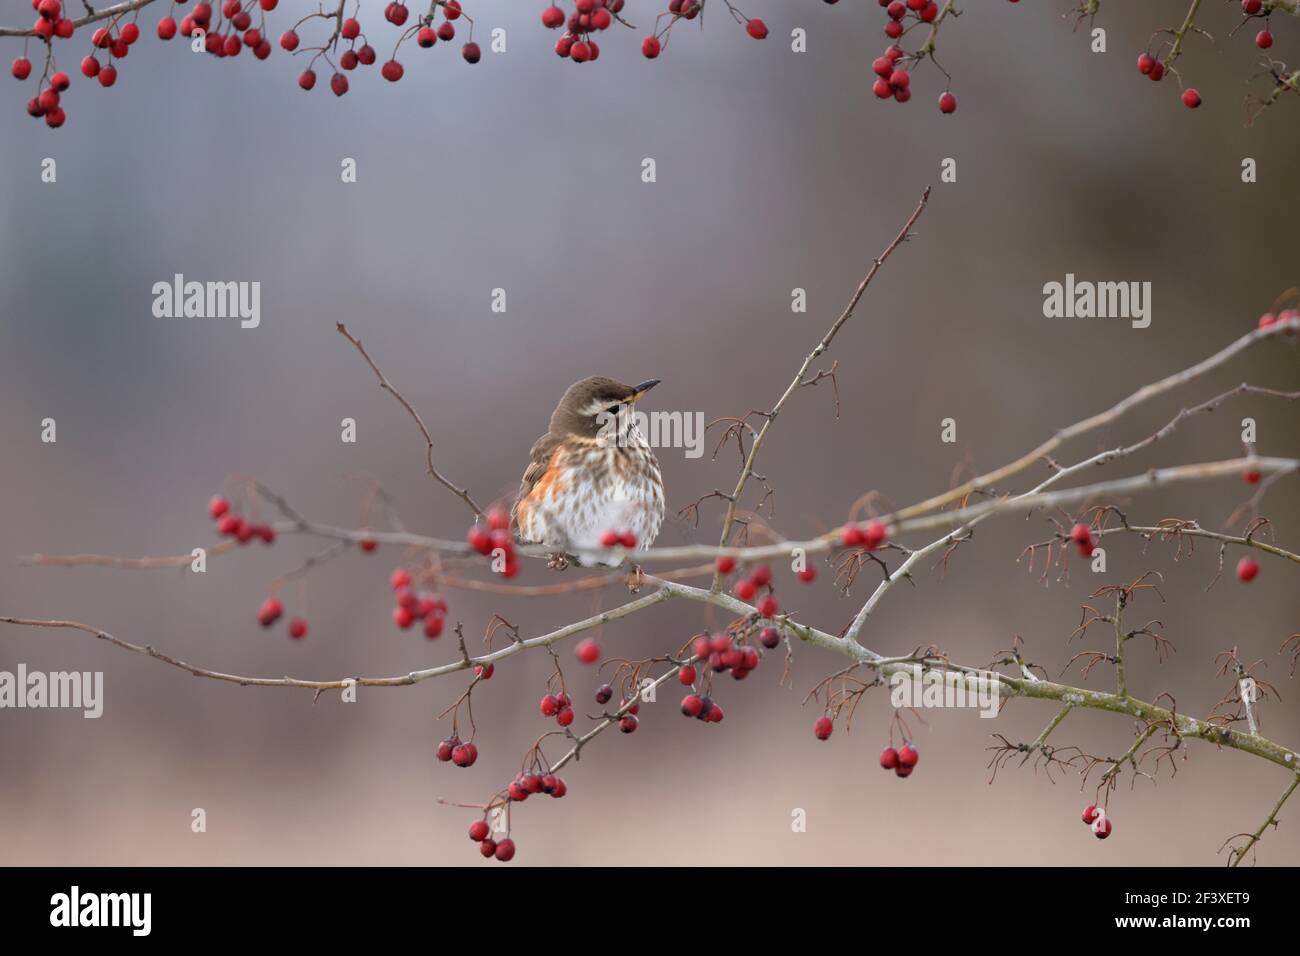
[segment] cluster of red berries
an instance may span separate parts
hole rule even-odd
[[[282,603],[275,596],[270,596],[260,606],[257,613],[257,621],[264,628],[269,628],[283,615],[284,609]],[[308,631],[307,621],[301,617],[295,617],[289,621],[288,631],[290,638],[301,639],[305,637]]]
[[[244,7],[243,0],[226,0],[221,6],[221,15],[226,21],[227,32],[211,30],[212,6],[209,2],[199,2],[190,13],[183,17],[178,28],[174,19],[170,15],[159,22],[157,30],[160,40],[170,40],[178,33],[190,39],[202,33],[205,52],[220,59],[235,57],[247,46],[258,60],[265,60],[273,50],[262,30],[252,26],[252,16]],[[260,5],[263,11],[273,10],[278,4],[278,0],[262,0]]]
[[[884,524],[876,520],[871,520],[865,524],[853,523],[846,524],[841,530],[841,544],[845,547],[864,548],[869,551],[878,549],[886,540],[888,536],[887,529]]]
[[[1082,822],[1091,827],[1095,836],[1099,839],[1106,839],[1111,833],[1113,828],[1109,816],[1102,810],[1094,805],[1090,805],[1083,810],[1082,817]]]
[[[746,579],[754,586],[753,593],[747,588],[743,589],[752,598],[762,586],[767,585],[771,579],[771,569],[765,566],[760,566]],[[716,563],[716,568],[719,573],[725,575],[732,573],[736,569],[737,563],[734,557],[724,555],[717,558]],[[817,574],[816,567],[806,566],[796,573],[798,578],[805,583],[809,583],[816,579]]]
[[[905,66],[913,58],[894,42],[873,62],[872,68],[877,77],[873,84],[873,93],[880,99],[893,99],[902,104],[911,99],[910,75]],[[934,22],[940,15],[940,5],[934,0],[880,0],[880,6],[885,8],[887,19],[884,33],[893,42],[902,37],[907,28],[904,23],[909,19],[917,24]],[[939,98],[938,105],[942,113],[952,114],[957,106],[956,96],[946,89]]]
[[[1262,315],[1258,321],[1258,328],[1262,329],[1266,329],[1278,324],[1283,324],[1300,317],[1300,309],[1286,309],[1276,313],[1266,313]]]
[[[531,795],[543,793],[557,799],[567,795],[567,786],[563,778],[550,772],[542,773],[531,771],[526,772],[520,771],[508,787],[507,791],[510,799],[517,802],[523,802]]]
[[[436,758],[441,762],[452,762],[456,767],[467,768],[477,760],[478,752],[476,745],[472,742],[462,742],[458,736],[454,734],[439,743],[436,752]]]
[[[449,0],[439,6],[445,19],[434,28],[434,13],[420,19],[418,28],[406,31],[399,41],[399,45],[413,34],[418,47],[429,49],[440,41],[449,42],[456,37],[456,29],[452,21],[459,19],[463,13],[459,0]],[[337,34],[351,45],[339,57],[339,67],[345,71],[355,70],[358,65],[372,65],[376,60],[375,51],[364,38],[359,21],[353,16],[342,21]],[[393,25],[403,27],[409,16],[409,10],[403,2],[389,2],[384,9],[384,18]],[[394,57],[381,65],[380,74],[390,82],[398,82],[404,75],[404,66]],[[349,91],[348,77],[336,70],[330,79],[330,87],[336,96],[342,96]],[[471,65],[480,61],[482,52],[478,44],[471,40],[462,45],[462,58]],[[291,53],[299,47],[300,39],[294,30],[288,30],[280,37],[280,46]],[[300,74],[298,81],[300,87],[306,91],[315,87],[316,73],[310,67]]]
[[[642,42],[641,49],[644,56],[648,59],[657,58],[662,51],[664,39],[671,28],[678,20],[693,20],[701,14],[703,7],[701,0],[670,0],[667,11],[671,18],[667,27],[658,33],[645,37]],[[764,21],[759,18],[746,18],[743,23],[749,36],[757,40],[766,39],[769,31]],[[616,0],[618,7],[622,7],[622,0]],[[737,15],[736,11],[732,8],[733,15]],[[837,0],[826,0],[833,3]]]
[[[558,694],[546,694],[540,701],[539,710],[544,717],[553,718],[560,727],[569,727],[575,718],[575,713],[571,705],[571,701],[566,693],[562,692]]]
[[[595,61],[599,56],[601,50],[591,35],[609,28],[624,5],[624,0],[574,0],[574,11],[567,16],[562,8],[556,5],[549,6],[543,10],[541,18],[543,25],[549,29],[556,29],[564,25],[566,33],[556,42],[555,51],[561,58],[567,58],[576,63]]]
[[[637,715],[639,711],[639,701],[634,700],[628,707],[629,700],[625,696],[617,709],[621,710],[626,707],[626,711],[620,719],[620,731],[624,733],[633,733],[640,724]],[[604,706],[612,699],[614,692],[610,684],[604,684],[599,687],[595,693],[595,699],[598,704]]]
[[[61,94],[71,86],[71,80],[67,73],[59,71],[42,78],[43,85],[37,95],[28,102],[27,111],[30,116],[44,119],[49,128],[60,128],[66,120],[66,114],[61,105]],[[75,29],[73,21],[64,17],[61,0],[32,0],[32,7],[39,14],[33,29],[37,35],[48,42],[52,37],[67,38],[72,36]],[[21,81],[26,80],[32,73],[32,63],[25,55],[15,59],[11,67],[12,76]]]
[[[881,767],[886,770],[893,770],[898,777],[906,778],[911,775],[919,759],[919,754],[915,747],[909,742],[905,742],[901,748],[896,749],[891,746],[884,749],[880,755],[879,762]]]
[[[622,547],[629,550],[635,549],[638,543],[638,537],[634,532],[610,529],[603,532],[600,540],[602,547],[607,548]]]
[[[515,856],[515,842],[508,837],[498,842],[491,839],[489,824],[483,820],[479,820],[472,823],[469,828],[469,835],[472,840],[480,845],[480,853],[486,858],[494,858],[502,862],[507,862]]]
[[[737,581],[733,587],[733,592],[740,600],[750,602],[764,589],[768,590],[757,605],[759,614],[765,618],[772,618],[779,612],[779,604],[772,591],[772,571],[768,565],[759,565],[752,569],[748,576]],[[726,565],[728,558],[719,558],[719,569]]]
[[[241,544],[246,544],[255,537],[260,538],[266,545],[275,542],[276,532],[270,524],[255,524],[231,511],[229,501],[223,496],[218,495],[210,499],[208,506],[209,515],[216,523],[216,530],[223,536],[236,538]]]
[[[1273,37],[1268,28],[1268,22],[1267,18],[1272,8],[1267,11],[1263,9],[1263,0],[1241,0],[1243,14],[1249,18],[1260,17],[1265,18],[1265,27],[1256,34],[1255,43],[1261,49],[1269,49],[1273,44]]]
[[[447,602],[439,596],[412,588],[412,577],[406,569],[398,568],[391,574],[390,581],[396,602],[393,611],[393,619],[398,628],[405,630],[411,628],[417,619],[423,621],[423,633],[431,640],[439,637],[443,631],[448,607]]]
[[[762,658],[756,648],[744,643],[736,643],[728,634],[717,634],[712,637],[702,636],[695,639],[693,649],[694,657],[715,673],[730,672],[734,680],[744,680],[758,665]],[[685,684],[693,684],[696,674],[695,665],[686,665],[679,674],[679,680]],[[779,642],[779,635],[775,628],[763,628],[762,639],[766,646],[768,640],[775,639],[772,646]]]
[[[503,509],[492,509],[485,516],[486,528],[477,522],[467,532],[467,542],[474,551],[486,556],[500,550],[505,560],[500,572],[501,576],[508,579],[518,575],[519,567],[512,537],[509,532],[510,518]]]
[[[1166,66],[1162,61],[1149,53],[1145,52],[1138,56],[1137,65],[1139,72],[1156,82],[1162,79],[1166,71]],[[1202,99],[1197,90],[1189,87],[1182,92],[1181,100],[1186,107],[1194,109],[1201,105]]]
[[[1071,529],[1069,537],[1076,546],[1081,557],[1088,558],[1092,556],[1096,548],[1096,544],[1091,527],[1087,524],[1081,522],[1075,524]]]

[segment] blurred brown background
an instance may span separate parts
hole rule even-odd
[[[823,387],[798,394],[774,430],[760,467],[776,488],[776,526],[795,538],[834,526],[869,488],[901,504],[944,489],[954,466],[996,467],[1066,425],[1227,344],[1295,283],[1297,103],[1283,103],[1245,130],[1241,97],[1256,54],[1248,38],[1191,41],[1181,67],[1206,104],[1188,112],[1170,82],[1150,84],[1131,65],[1153,29],[1181,21],[1183,3],[1104,4],[1110,53],[1098,56],[1061,16],[1070,4],[974,0],[939,36],[960,109],[941,117],[937,72],[922,68],[907,106],[873,100],[869,63],[885,45],[876,3],[747,2],[773,29],[761,45],[712,9],[704,30],[682,29],[657,63],[639,57],[639,32],[611,31],[598,65],[559,63],[533,3],[475,2],[480,29],[505,26],[509,51],[470,69],[449,49],[403,52],[407,77],[394,87],[364,72],[344,99],[298,91],[287,55],[218,63],[151,39],[156,10],[111,92],[77,81],[65,99],[69,125],[54,134],[22,113],[26,87],[1,82],[0,397],[0,613],[79,619],[208,667],[261,676],[389,675],[454,659],[454,646],[393,629],[386,579],[397,553],[346,556],[310,578],[311,636],[300,645],[253,623],[268,582],[318,546],[298,539],[211,559],[207,574],[18,567],[28,552],[178,553],[212,541],[204,502],[230,475],[256,476],[322,521],[356,522],[362,470],[384,482],[410,528],[458,538],[467,524],[463,507],[424,476],[419,435],[333,327],[344,319],[431,424],[440,465],[482,498],[510,494],[555,399],[578,376],[662,377],[651,407],[730,415],[770,405],[929,182],[936,188],[915,240],[892,258],[835,344],[843,417]],[[107,702],[98,722],[68,711],[0,711],[0,859],[13,863],[481,863],[464,833],[472,814],[435,800],[482,800],[511,776],[525,747],[551,726],[535,709],[550,662],[540,654],[512,658],[476,696],[481,760],[467,772],[433,762],[438,713],[460,693],[462,678],[360,693],[359,702],[203,681],[75,634],[0,628],[0,668],[103,670]],[[1030,741],[1055,710],[1017,701],[995,722],[968,711],[927,713],[917,774],[903,782],[874,766],[891,713],[883,693],[863,702],[852,731],[817,744],[802,695],[841,660],[803,650],[784,689],[773,661],[720,694],[728,719],[708,728],[679,717],[672,692],[644,710],[640,733],[601,736],[566,774],[571,796],[518,808],[518,863],[1207,864],[1227,835],[1258,825],[1287,781],[1281,768],[1194,742],[1176,777],[1113,795],[1114,837],[1101,844],[1079,822],[1079,782],[1009,769],[987,786],[989,732]],[[1262,709],[1265,733],[1297,744],[1295,686],[1276,647],[1298,627],[1294,569],[1272,559],[1248,588],[1229,578],[1205,593],[1217,563],[1210,547],[1175,565],[1171,547],[1110,539],[1110,583],[1161,569],[1168,603],[1144,599],[1133,614],[1160,618],[1179,651],[1159,668],[1147,644],[1131,647],[1130,688],[1148,698],[1169,690],[1183,712],[1205,714],[1223,692],[1213,654],[1232,645],[1264,659],[1285,700]],[[1065,644],[1093,580],[1042,587],[1014,558],[1048,531],[1041,517],[987,523],[949,568],[887,596],[864,639],[885,654],[932,642],[975,665],[1022,634],[1030,657],[1059,673],[1069,655],[1104,638]],[[1106,473],[1238,455],[1240,417],[1258,417],[1263,454],[1297,454],[1295,408],[1247,399],[1185,426],[1167,443]],[[1267,346],[1064,454],[1066,461],[1148,434],[1178,410],[1239,382],[1296,389],[1296,351]],[[150,286],[178,272],[199,280],[260,280],[263,324],[152,318]],[[1041,286],[1069,272],[1083,279],[1152,281],[1155,322],[1043,319]],[[497,610],[535,634],[592,611],[592,596],[519,601],[453,592],[451,615],[477,636]],[[667,605],[604,629],[606,653],[659,654],[711,620],[697,606]],[[1248,491],[1230,480],[1132,501],[1135,521],[1186,515],[1217,527]],[[839,631],[868,591],[840,598],[825,571],[812,587],[778,574],[784,602],[824,629]],[[734,479],[734,451],[713,462],[662,453],[671,511]],[[1055,732],[1058,741],[1117,756],[1130,742],[1127,719],[1079,713]],[[1299,514],[1292,478],[1266,501],[1280,544],[1296,546]],[[1293,806],[1259,850],[1262,863],[1295,863],[1300,844]],[[670,522],[660,543],[715,540],[720,512],[708,508],[699,528]],[[1279,58],[1300,48],[1300,27],[1275,22]],[[365,21],[387,46],[394,32],[367,1]],[[1234,22],[1216,3],[1204,23],[1218,37]],[[567,671],[586,703],[595,681],[574,663]],[[359,420],[359,444],[338,442],[342,417]],[[338,182],[342,157],[358,160],[359,184]],[[808,29],[809,53],[789,52],[791,27]],[[938,441],[943,417],[958,419],[958,445]],[[958,183],[938,183],[942,158],[957,158]],[[58,185],[39,182],[44,156],[58,159]],[[1258,159],[1260,182],[1241,184],[1240,161]],[[808,314],[789,311],[794,286],[809,290]],[[658,184],[638,180],[644,156],[658,160]],[[191,808],[207,809],[208,833],[190,833]],[[58,420],[58,444],[38,440],[45,416]],[[489,311],[492,288],[507,289],[509,312]],[[628,16],[644,30],[650,5],[632,0]],[[794,807],[809,812],[808,833],[790,832]],[[521,582],[555,580],[530,561]],[[272,34],[296,19],[282,2]]]

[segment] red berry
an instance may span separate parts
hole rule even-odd
[[[93,77],[97,75],[101,67],[97,59],[91,55],[87,55],[81,62],[80,69],[84,76],[89,77]],[[217,501],[220,501],[224,503],[224,499],[214,498],[209,506],[210,514]],[[213,519],[219,518],[221,514],[212,514]]]
[[[340,97],[344,95],[348,92],[349,86],[348,79],[342,74],[337,72],[332,75],[330,82],[330,86],[332,91],[336,96]]]
[[[113,86],[117,77],[117,69],[110,64],[105,66],[98,72],[97,77],[100,84],[106,88]]]
[[[748,580],[742,580],[737,582],[734,588],[734,592],[737,598],[744,601],[750,601],[755,595],[757,590],[754,584]]]
[[[547,694],[541,699],[539,707],[541,714],[546,717],[551,717],[555,716],[559,709],[559,704],[557,700],[553,695]]]
[[[373,48],[369,44],[365,44],[356,50],[358,61],[364,65],[373,65],[377,57]]]
[[[1113,828],[1112,823],[1109,817],[1104,817],[1099,822],[1094,829],[1094,835],[1099,839],[1106,839],[1111,833]]]
[[[648,59],[653,59],[658,57],[661,51],[661,43],[655,36],[650,36],[643,39],[641,46],[641,51],[644,57]]]
[[[1274,315],[1273,313],[1266,313],[1261,316],[1258,322],[1258,328],[1263,329],[1268,328],[1279,321],[1279,317]]]
[[[490,680],[494,673],[494,663],[489,663],[485,666],[481,664],[476,664],[474,670],[476,675],[485,681]]]
[[[886,78],[894,71],[894,60],[888,56],[882,56],[875,59],[872,64],[872,70],[878,76]]]
[[[903,747],[898,750],[897,755],[899,766],[910,769],[916,766],[919,759],[919,754],[915,748],[909,743],[905,743]]]
[[[945,114],[950,114],[955,111],[957,104],[956,97],[950,92],[944,92],[940,97],[938,103],[941,112]]]
[[[409,586],[412,580],[409,572],[403,568],[397,568],[392,573],[390,577],[390,586],[395,591]]]
[[[890,85],[887,78],[883,77],[878,77],[873,84],[873,92],[878,98],[887,99],[893,95],[893,89]],[[857,539],[861,533],[854,525],[851,533],[846,527],[845,537],[853,540],[845,540],[843,543],[847,546],[853,546],[860,543]]]
[[[495,854],[496,844],[492,839],[486,839],[480,843],[480,852],[483,857],[488,858],[493,858]]]
[[[436,757],[439,761],[444,762],[450,761],[454,748],[460,744],[459,738],[453,735],[440,742],[436,751]]]
[[[688,717],[694,718],[699,716],[703,709],[703,702],[702,698],[694,694],[688,694],[683,699],[681,703],[681,710],[684,715]]]
[[[355,39],[359,36],[361,28],[359,22],[354,18],[348,18],[343,21],[340,29],[340,33],[343,38],[349,40]]]
[[[708,722],[714,723],[721,722],[724,717],[723,708],[713,702],[707,712],[707,716],[703,714],[700,716]]]
[[[869,550],[875,550],[886,540],[887,534],[887,530],[881,522],[872,519],[867,525],[863,533],[863,544]]]
[[[746,25],[746,29],[750,36],[759,40],[766,38],[768,34],[768,29],[764,21],[758,18],[752,18],[747,21]]]
[[[229,501],[223,496],[218,495],[212,497],[208,504],[208,508],[210,516],[214,521],[229,513]],[[83,63],[83,72],[85,72],[85,61],[94,61],[96,65],[95,69],[98,70],[98,65],[93,56],[88,56]],[[93,75],[93,73],[86,73],[87,77]]]
[[[721,556],[717,558],[716,565],[717,571],[722,574],[728,574],[732,572],[736,566],[736,562],[734,558],[730,556]]]
[[[556,721],[562,727],[566,727],[572,724],[575,717],[575,713],[571,707],[562,707],[556,715]]]
[[[770,627],[764,627],[760,633],[760,641],[766,649],[773,649],[779,645],[781,637],[779,632],[776,628]]]
[[[268,627],[276,621],[283,613],[283,606],[279,600],[273,597],[268,597],[260,607],[257,614],[257,618],[260,624],[264,627]]]
[[[1266,29],[1257,33],[1255,40],[1257,46],[1262,49],[1269,49],[1273,44],[1273,37],[1270,31]]]
[[[761,616],[768,618],[775,616],[778,611],[779,607],[778,601],[771,595],[767,595],[760,603],[758,609]]]
[[[128,22],[120,29],[120,36],[123,42],[129,45],[133,44],[139,39],[140,33],[138,25],[133,22]]]
[[[620,544],[621,540],[621,536],[619,532],[612,530],[606,530],[601,537],[601,545],[607,548],[611,548]]]
[[[419,46],[423,48],[431,48],[436,44],[437,40],[436,32],[431,28],[426,26],[419,29],[416,35],[416,41]]]
[[[396,82],[400,80],[404,73],[404,69],[400,63],[394,59],[386,62],[381,68],[381,75],[387,80],[391,82]]]
[[[1085,824],[1091,825],[1096,819],[1098,815],[1098,808],[1094,805],[1089,805],[1082,811],[1082,822]]]
[[[757,586],[762,587],[770,584],[772,577],[771,567],[764,565],[760,565],[754,569],[750,576],[750,580]]]
[[[1253,559],[1248,557],[1242,557],[1237,565],[1236,572],[1238,579],[1243,582],[1248,582],[1254,579],[1257,575],[1260,569],[1259,563]]]
[[[627,549],[635,549],[637,545],[638,541],[637,535],[631,531],[623,531],[620,537],[620,541],[623,547]]]
[[[905,69],[895,69],[888,78],[891,86],[896,89],[908,88],[910,85],[910,76]]]
[[[314,87],[317,78],[314,71],[309,69],[302,72],[298,79],[299,86],[304,90],[310,90]]]
[[[358,543],[360,550],[365,553],[372,553],[378,548],[378,542],[371,538],[363,538]],[[346,80],[344,77],[344,84],[346,87]],[[339,74],[335,74],[337,79]]]
[[[1242,479],[1249,484],[1256,484],[1260,482],[1262,476],[1260,472],[1256,470],[1248,470],[1242,473]]]
[[[508,838],[506,838],[495,845],[494,855],[497,860],[503,862],[508,862],[515,856],[516,848],[514,841]]]
[[[1157,61],[1148,53],[1143,53],[1138,57],[1137,64],[1139,71],[1145,75],[1149,74]]]
[[[462,49],[462,55],[465,61],[471,64],[479,63],[481,57],[481,49],[478,43],[472,42],[467,42]]]
[[[1157,60],[1152,65],[1150,69],[1147,73],[1148,78],[1154,81],[1159,81],[1163,76],[1165,71],[1165,67],[1163,63]]]
[[[833,721],[828,717],[824,716],[817,719],[814,725],[814,734],[818,740],[827,740],[831,735],[833,731]]]
[[[696,680],[698,675],[695,667],[691,665],[686,665],[678,670],[678,679],[680,683],[686,686],[692,685]]]
[[[817,572],[814,566],[807,566],[798,572],[798,576],[800,580],[806,583],[809,583],[816,579]]]
[[[455,29],[450,22],[444,21],[437,29],[438,38],[444,41],[449,41],[453,39],[455,35]]]
[[[603,705],[607,703],[613,697],[613,688],[608,684],[604,684],[599,687],[595,693],[595,699],[598,704]]]
[[[913,771],[913,768],[901,764],[895,768],[895,772],[898,777],[905,778],[911,775]]]
[[[578,62],[584,62],[590,59],[591,54],[590,47],[586,42],[578,41],[573,43],[569,50],[568,54],[573,61]]]
[[[157,23],[157,36],[162,40],[170,40],[176,35],[177,29],[177,22],[170,16],[166,16]]]
[[[468,832],[470,839],[476,842],[481,842],[487,839],[490,833],[490,829],[486,821],[482,820],[476,820],[470,826]]]
[[[11,72],[14,77],[20,80],[24,80],[29,77],[32,70],[32,65],[29,59],[25,57],[19,57],[14,60],[11,68]]]
[[[897,39],[902,36],[904,29],[902,24],[895,20],[892,20],[885,25],[884,31],[887,36],[892,39]]]
[[[289,636],[295,639],[301,639],[306,636],[308,629],[308,625],[305,619],[301,618],[295,618],[290,621],[288,628]]]
[[[1198,92],[1193,88],[1185,89],[1180,97],[1185,106],[1191,109],[1195,109],[1201,105],[1202,100]]]
[[[887,747],[881,753],[879,760],[880,766],[888,771],[899,767],[899,753],[892,747]]]
[[[1262,6],[1262,0],[1242,0],[1241,4],[1243,12],[1246,16],[1254,16],[1260,13]]]
[[[423,631],[426,638],[433,640],[440,636],[444,628],[444,619],[438,616],[431,614],[425,618],[424,622]]]
[[[444,15],[447,20],[453,20],[458,18],[461,14],[461,7],[460,0],[447,0],[446,4],[443,9]]]
[[[465,768],[469,767],[474,762],[474,758],[468,744],[462,744],[453,748],[450,761],[458,767]]]
[[[413,611],[409,608],[400,606],[395,608],[392,613],[394,622],[400,629],[409,629],[413,624],[415,619]]]
[[[637,728],[639,724],[638,718],[634,715],[630,713],[623,715],[619,722],[619,728],[622,733],[627,734],[633,733]]]
[[[576,646],[575,651],[578,661],[588,665],[593,664],[600,658],[601,650],[599,645],[594,639],[588,638],[582,641]]]
[[[543,10],[542,15],[542,22],[545,27],[552,29],[557,28],[565,22],[565,15],[562,9],[557,6],[550,6]]]

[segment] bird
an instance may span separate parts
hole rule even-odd
[[[635,402],[661,381],[655,378],[633,386],[600,375],[575,382],[565,392],[551,416],[547,432],[534,443],[511,513],[511,523],[519,543],[545,546],[551,555],[551,566],[562,569],[572,560],[581,565],[617,567],[623,563],[627,550],[647,550],[660,530],[665,508],[663,483],[659,464],[636,419]],[[628,548],[610,546],[610,534],[636,536]]]

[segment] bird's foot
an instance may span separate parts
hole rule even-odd
[[[626,582],[629,592],[634,594],[639,592],[644,583],[645,574],[639,565],[632,564],[627,577]]]
[[[569,556],[562,552],[549,553],[547,567],[550,569],[561,571],[567,569],[570,563]]]

